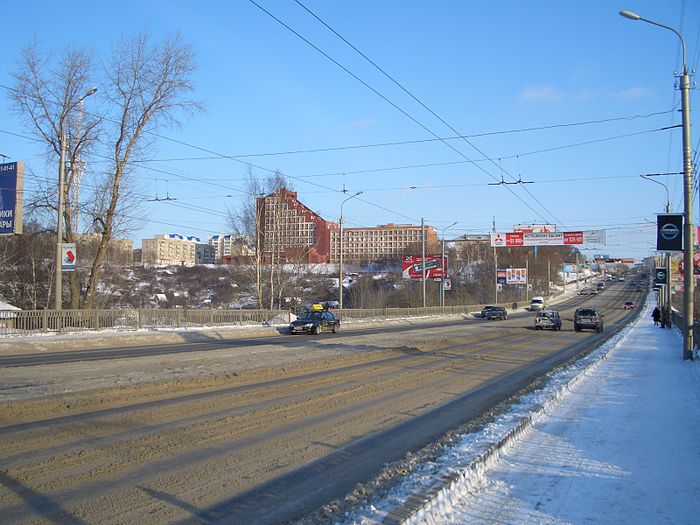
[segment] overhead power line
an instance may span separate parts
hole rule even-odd
[[[459,132],[449,123],[435,112],[416,96],[365,54],[312,11],[305,6],[300,0],[294,0],[299,5],[367,61],[393,83],[454,133],[459,135]],[[462,140],[470,146],[481,155],[488,160],[502,172],[515,179],[515,177],[499,165],[466,137],[462,136]],[[562,221],[555,216],[537,197],[525,187],[523,187],[526,193],[544,210],[561,225],[563,225]],[[522,202],[532,209],[529,205],[507,186],[505,187]],[[497,181],[493,175],[480,166],[476,165],[481,170]],[[446,145],[463,156],[463,154],[454,148],[445,141],[441,141]],[[539,212],[535,212],[540,216]]]
[[[291,27],[278,18],[269,11],[253,0],[248,1],[255,6],[330,61],[394,108],[434,137],[440,139],[439,135],[415,118],[358,76]],[[538,209],[532,206],[519,195],[507,186],[506,189],[537,216],[546,221],[550,220],[542,215],[542,210],[549,212],[552,217],[555,217],[543,205]],[[470,158],[462,152],[454,147],[447,141],[441,140],[447,147],[471,163],[486,175],[494,180],[499,179],[482,167],[477,164]],[[556,222],[561,224],[561,220]]]

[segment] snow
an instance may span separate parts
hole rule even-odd
[[[651,321],[649,304],[639,319],[582,361],[552,375],[545,388],[521,400],[516,406],[476,433],[464,435],[435,462],[423,464],[385,498],[348,516],[346,523],[379,524],[394,516],[408,516],[403,523],[432,525],[512,523],[662,523],[687,524],[700,522],[696,501],[700,468],[700,447],[696,446],[700,430],[700,362],[682,360],[682,338],[676,330],[659,329]]]

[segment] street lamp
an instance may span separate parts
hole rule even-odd
[[[663,303],[664,307],[666,322],[666,327],[671,328],[671,290],[670,286],[671,280],[671,276],[670,253],[666,251],[665,256],[666,275],[665,290],[662,303]],[[655,183],[662,186],[665,190],[666,194],[666,204],[665,209],[666,213],[670,213],[672,208],[671,207],[669,192],[667,185],[654,179],[649,175],[640,175],[641,178]]]
[[[445,234],[447,230],[458,224],[458,222],[455,222],[450,225],[446,227],[442,230],[442,246],[441,265],[443,266],[443,270],[445,270],[444,262],[445,256]],[[445,306],[444,286],[444,282],[446,277],[446,272],[443,273],[440,283],[440,306]]]
[[[644,18],[637,14],[627,10],[622,10],[619,14],[628,19],[641,21],[672,31],[680,40],[682,48],[683,63],[680,78],[680,88],[682,97],[682,131],[683,135],[682,148],[684,171],[684,292],[683,360],[692,360],[693,356],[694,294],[693,244],[692,225],[692,168],[690,130],[690,108],[689,91],[690,83],[686,58],[686,44],[681,34],[673,28]]]
[[[342,201],[340,208],[339,231],[339,309],[342,310],[343,306],[343,207],[346,202],[362,194],[362,191],[359,191]]]
[[[65,182],[65,159],[66,141],[65,132],[63,127],[65,118],[72,109],[86,98],[92,95],[97,91],[97,87],[92,87],[78,100],[63,111],[59,120],[59,134],[60,144],[59,185],[57,211],[57,234],[55,264],[55,310],[62,310],[62,251],[63,229],[63,213]]]

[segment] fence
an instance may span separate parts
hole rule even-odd
[[[291,322],[292,313],[285,310],[263,310],[241,309],[226,310],[206,309],[123,309],[101,310],[67,310],[46,310],[0,311],[0,334],[29,334],[36,333],[93,331],[113,329],[118,330],[132,330],[154,328],[175,328],[272,324],[285,324]],[[333,312],[342,320],[377,319],[465,314],[481,310],[482,305],[459,305],[439,307],[360,309],[345,309]]]
[[[176,328],[231,325],[251,325],[267,323],[287,323],[290,319],[289,311],[271,310],[249,310],[239,309],[233,310],[151,309],[114,309],[112,310],[48,310],[4,311],[0,312],[0,334],[25,334],[49,332],[68,332],[91,331],[111,329],[120,330],[135,330],[145,328]]]

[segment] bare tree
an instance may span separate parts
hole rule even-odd
[[[63,149],[65,153],[64,162],[65,179],[63,201],[64,240],[75,242],[79,218],[79,199],[78,195],[84,164],[81,159],[88,157],[98,138],[98,129],[101,119],[93,113],[84,113],[83,100],[96,91],[91,86],[93,63],[90,53],[83,48],[69,48],[56,53],[42,53],[36,40],[23,50],[17,71],[14,75],[15,86],[10,95],[15,111],[25,123],[46,145],[45,153],[50,164],[61,158]],[[77,305],[78,295],[77,276],[74,272],[71,276],[71,305]],[[54,190],[47,193],[43,204],[55,211],[57,198]],[[58,174],[61,170],[60,164],[57,170]]]
[[[193,89],[191,77],[195,69],[194,57],[190,47],[182,43],[179,35],[169,38],[158,44],[152,45],[146,33],[123,41],[114,49],[112,58],[106,69],[106,97],[113,108],[117,108],[118,114],[108,135],[112,144],[111,167],[104,180],[106,191],[105,207],[97,217],[103,226],[102,235],[90,271],[85,293],[85,306],[89,308],[94,300],[101,268],[117,221],[122,184],[130,169],[132,160],[150,143],[153,132],[162,126],[178,124],[176,115],[181,112],[187,113],[200,110],[199,103],[187,97]]]
[[[97,118],[94,112],[83,111],[81,102],[92,90],[90,81],[98,78],[90,54],[79,48],[68,48],[55,55],[41,53],[36,41],[25,49],[15,75],[15,88],[11,93],[15,108],[30,129],[46,144],[48,154],[54,163],[61,155],[61,142],[67,145],[64,219],[66,240],[75,242],[80,221],[75,211],[86,208],[78,205],[79,178],[85,175],[85,160],[96,143],[99,129],[110,164],[104,173],[90,172],[94,196],[88,209],[90,216],[90,229],[102,234],[95,253],[87,265],[85,288],[81,290],[76,272],[71,277],[71,306],[89,308],[93,305],[102,267],[110,240],[122,225],[129,202],[128,176],[134,160],[152,144],[155,131],[164,126],[178,124],[177,114],[201,110],[200,104],[188,97],[193,90],[191,77],[195,69],[193,52],[177,35],[153,44],[145,33],[135,37],[124,39],[114,48],[97,84],[103,85],[98,95],[106,102],[104,119]]]

